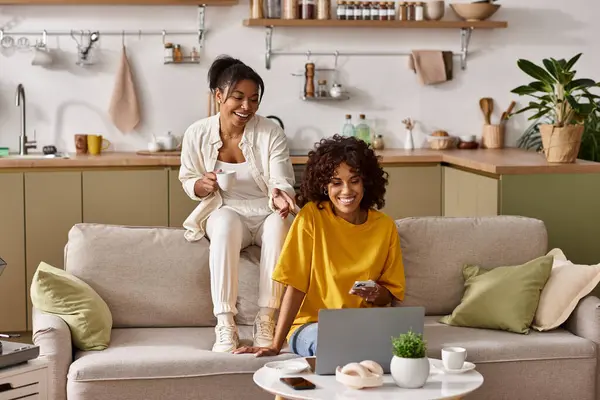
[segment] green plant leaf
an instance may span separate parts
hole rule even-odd
[[[555,80],[560,82],[561,80],[560,66],[550,59],[543,59],[543,63],[545,67],[548,71],[555,79]]]
[[[528,86],[536,90],[534,91],[539,91],[549,93],[553,93],[553,89],[551,85],[548,85],[540,81],[534,81],[536,82],[531,82]]]
[[[517,115],[525,112],[528,111],[535,109],[539,109],[539,107],[536,107],[528,106],[512,113],[512,115]]]
[[[579,59],[581,57],[582,53],[579,53],[568,61],[565,66],[564,69],[565,71],[569,71],[575,64]]]
[[[535,64],[530,61],[523,59],[519,59],[517,63],[518,67],[524,72],[530,76],[549,85],[553,85],[556,81],[548,72],[539,66]]]
[[[569,92],[580,89],[592,87],[596,85],[595,81],[591,79],[577,79],[570,82],[570,83],[565,86],[565,90]]]
[[[522,96],[523,95],[529,95],[538,92],[538,89],[533,88],[530,83],[530,85],[523,85],[511,90],[511,93],[517,94]]]
[[[422,334],[417,334],[410,330],[409,332],[400,335],[396,338],[392,337],[391,342],[392,340],[393,356],[404,358],[422,358],[426,356],[427,346]]]

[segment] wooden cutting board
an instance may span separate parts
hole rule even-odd
[[[136,152],[137,155],[152,156],[180,156],[182,152],[177,150],[173,151],[167,151],[151,152],[146,150],[142,150]]]

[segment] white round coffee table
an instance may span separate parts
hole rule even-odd
[[[404,389],[397,386],[390,375],[384,375],[384,385],[380,387],[357,390],[348,388],[336,381],[335,375],[323,376],[307,371],[297,374],[282,375],[275,370],[263,367],[254,373],[253,380],[262,389],[274,395],[279,396],[287,400],[387,400],[416,400],[459,399],[476,390],[483,384],[484,378],[476,369],[460,374],[447,374],[432,368],[428,381],[422,389]],[[310,390],[294,390],[278,380],[283,376],[289,377],[301,376],[315,384],[317,388]]]

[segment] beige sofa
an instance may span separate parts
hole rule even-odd
[[[68,326],[59,318],[34,310],[34,340],[41,348],[41,354],[50,361],[50,381],[51,399],[61,400],[108,399],[114,400],[155,399],[204,399],[208,400],[273,399],[253,384],[252,373],[269,359],[227,354],[215,354],[210,351],[214,336],[209,288],[208,245],[206,241],[186,243],[181,229],[125,227],[88,224],[78,224],[70,231],[65,256],[67,270],[89,283],[105,300],[112,311],[114,322],[111,346],[104,351],[84,352],[73,350]],[[600,341],[600,299],[591,296],[582,300],[567,324],[567,329],[524,335],[489,330],[449,327],[436,322],[440,315],[451,312],[460,301],[463,289],[461,267],[464,262],[493,266],[521,263],[547,253],[547,235],[542,221],[517,217],[474,218],[410,218],[398,221],[405,262],[407,281],[406,305],[425,305],[427,312],[425,331],[430,357],[439,357],[441,347],[451,345],[466,346],[470,360],[476,363],[485,380],[483,387],[468,398],[475,399],[566,399],[589,400],[597,398],[598,359],[597,345]],[[242,337],[250,338],[252,320],[257,310],[257,248],[248,248],[243,254],[238,306]],[[289,353],[280,355],[279,359],[295,357]]]

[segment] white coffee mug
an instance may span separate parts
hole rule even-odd
[[[236,175],[235,171],[218,171],[220,172],[216,172],[217,182],[219,186],[222,190],[227,191],[231,190],[235,183],[236,179]]]
[[[449,370],[457,370],[462,369],[465,361],[466,361],[467,351],[465,348],[459,347],[447,347],[442,349],[442,359],[444,367]]]

